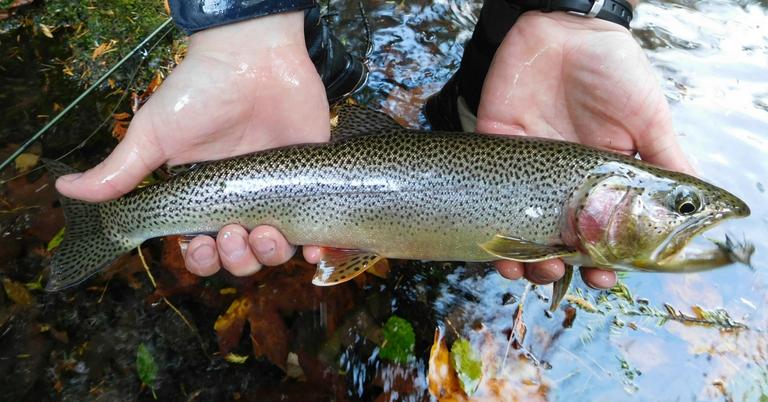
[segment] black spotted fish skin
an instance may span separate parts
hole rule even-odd
[[[274,225],[294,244],[310,244],[367,250],[390,258],[478,261],[494,259],[477,245],[499,234],[510,234],[536,242],[555,243],[559,241],[562,210],[568,198],[595,166],[614,160],[635,164],[634,160],[568,143],[532,138],[450,133],[418,133],[402,131],[355,137],[321,145],[302,145],[263,152],[240,158],[208,164],[168,182],[155,185],[103,206],[104,222],[116,232],[121,231],[137,241],[168,234],[214,232],[226,224],[235,223],[250,228],[263,224]]]
[[[248,228],[263,224],[276,226],[291,243],[361,250],[371,255],[395,258],[452,261],[486,261],[496,259],[485,245],[502,236],[554,248],[563,245],[567,211],[579,208],[595,177],[633,169],[651,178],[647,185],[684,183],[701,190],[705,199],[719,200],[717,208],[741,205],[748,216],[748,207],[731,194],[692,177],[656,168],[636,159],[567,142],[527,137],[499,136],[443,132],[422,132],[403,129],[383,114],[358,107],[342,108],[332,142],[324,144],[308,144],[268,150],[237,158],[205,164],[168,180],[133,192],[117,200],[95,205],[63,198],[68,233],[52,258],[48,290],[59,290],[81,282],[149,238],[175,234],[214,233],[227,224],[240,224]],[[72,171],[67,166],[54,161],[45,162],[49,169],[58,176]]]

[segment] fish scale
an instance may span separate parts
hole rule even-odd
[[[500,257],[485,245],[497,238],[540,247],[527,254],[539,257],[564,244],[562,236],[566,210],[588,181],[608,165],[632,167],[662,180],[700,185],[698,180],[686,175],[664,171],[632,158],[571,143],[539,138],[405,130],[382,115],[360,107],[342,110],[331,143],[290,146],[202,165],[168,180],[138,190],[116,200],[97,205],[66,199],[65,212],[70,230],[53,259],[49,289],[59,289],[80,282],[119,256],[150,238],[174,234],[212,233],[227,224],[239,224],[249,228],[264,224],[276,226],[291,244],[303,245],[311,244],[340,249],[353,249],[380,257],[453,261],[489,261]],[[68,173],[68,167],[49,160],[48,167],[58,174]],[[362,258],[358,261],[372,262],[374,258]],[[524,255],[518,249],[509,255]]]

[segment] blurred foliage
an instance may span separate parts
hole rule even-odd
[[[451,348],[451,356],[454,367],[458,375],[462,389],[466,394],[471,396],[477,389],[480,383],[482,376],[482,362],[468,340],[464,338],[460,338],[454,342]]]
[[[138,347],[136,357],[137,372],[142,384],[150,388],[156,400],[155,391],[155,383],[157,378],[158,368],[154,358],[148,348],[142,343]]]
[[[0,22],[0,32],[7,32],[20,26],[30,27],[35,34],[54,39],[58,36],[65,35],[67,44],[71,50],[71,56],[65,60],[57,60],[66,75],[79,81],[83,87],[90,85],[130,52],[134,47],[168,18],[162,1],[152,0],[47,0],[41,4],[22,8],[10,19]],[[169,70],[175,63],[175,56],[183,52],[185,46],[183,33],[173,29],[170,34],[156,44],[150,43],[147,48],[154,46],[154,50],[145,55],[148,68],[141,68],[134,87],[128,89],[144,88],[153,79],[157,70]],[[110,86],[114,87],[128,81],[133,69],[129,67],[115,74]],[[139,61],[138,55],[134,63]]]
[[[383,359],[399,363],[406,363],[413,354],[415,343],[415,334],[412,325],[406,320],[397,316],[393,316],[388,319],[383,328],[383,336],[384,340],[381,348],[380,355]]]

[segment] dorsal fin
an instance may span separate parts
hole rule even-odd
[[[335,120],[337,124],[332,124],[331,134],[331,138],[335,140],[352,137],[358,135],[372,134],[395,129],[403,129],[399,124],[385,113],[354,104],[344,103],[337,108]]]

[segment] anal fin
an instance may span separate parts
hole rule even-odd
[[[361,274],[374,265],[374,264],[383,257],[372,253],[364,251],[352,249],[323,248],[321,261],[318,264],[312,283],[318,286],[329,286],[339,284],[348,281]]]
[[[553,291],[552,295],[551,302],[549,309],[553,313],[558,307],[567,294],[573,276],[574,268],[570,265],[565,264],[565,270],[564,275],[560,279],[553,283]]]
[[[501,235],[497,235],[489,241],[478,245],[484,250],[497,258],[521,262],[536,262],[554,258],[569,256],[577,253],[577,250],[571,247],[563,245],[546,245],[533,242],[519,238]]]

